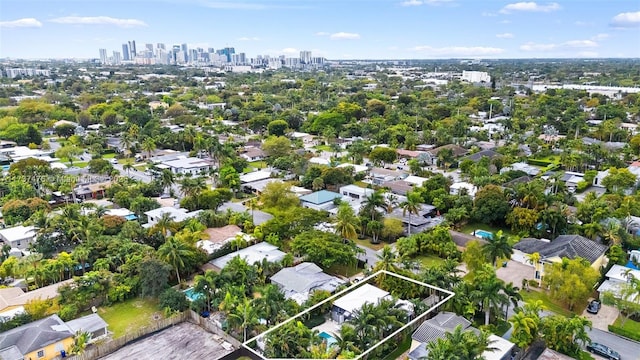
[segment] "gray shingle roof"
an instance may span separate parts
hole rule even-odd
[[[476,162],[480,161],[483,157],[486,157],[490,159],[497,156],[502,156],[502,155],[495,151],[491,150],[483,150],[465,157],[464,159],[468,159],[473,161]]]
[[[86,316],[66,322],[67,325],[74,333],[79,331],[92,333],[99,330],[107,328],[107,323],[97,314],[91,314]]]
[[[476,329],[471,327],[471,322],[462,317],[450,312],[441,312],[435,316],[435,317],[424,322],[420,326],[412,335],[412,339],[424,343],[429,343],[439,338],[444,338],[445,333],[453,331],[458,325],[462,326],[463,330],[473,330],[477,331]]]
[[[49,345],[73,336],[73,332],[69,328],[57,315],[53,315],[46,318],[26,324],[0,334],[0,351],[14,346],[23,354],[26,354],[36,350],[41,349]]]
[[[605,253],[609,246],[607,246],[586,238],[579,235],[562,235],[557,237],[554,241],[550,242],[537,239],[523,239],[512,247],[527,254],[531,254],[536,252],[540,254],[542,258],[561,257],[566,257],[570,259],[581,257],[592,263]]]
[[[313,263],[308,262],[304,262],[296,266],[282,269],[271,277],[271,282],[279,285],[289,295],[297,293],[305,293],[318,288],[323,288],[327,285],[334,284],[326,287],[334,289],[344,282],[340,279],[324,273],[320,267]]]

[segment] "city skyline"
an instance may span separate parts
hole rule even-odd
[[[302,50],[312,51],[315,56],[332,59],[535,58],[591,58],[640,57],[640,10],[637,3],[626,1],[589,2],[579,1],[534,2],[500,1],[474,2],[467,0],[379,0],[368,2],[352,0],[315,2],[304,0],[276,0],[231,2],[204,0],[153,0],[111,1],[96,0],[84,2],[74,0],[48,2],[33,0],[9,0],[3,2],[0,20],[0,57],[21,58],[99,58],[98,49],[107,49],[107,57],[118,51],[124,56],[122,45],[129,39],[138,40],[138,52],[147,43],[164,43],[169,47],[185,44],[190,48],[219,49],[232,46],[252,58],[260,55],[297,57]]]

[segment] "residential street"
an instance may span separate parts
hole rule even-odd
[[[640,359],[640,343],[624,339],[623,338],[609,332],[596,329],[591,329],[588,333],[592,341],[606,345],[618,352],[623,360],[635,360]]]

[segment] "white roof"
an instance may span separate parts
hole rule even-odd
[[[427,178],[411,175],[402,180],[418,186],[422,186],[424,182],[428,180]]]
[[[163,214],[168,213],[172,217],[174,222],[180,222],[186,220],[195,216],[200,212],[200,210],[191,212],[187,212],[187,210],[182,208],[178,209],[171,207],[163,207],[155,209],[145,212],[146,216],[157,218],[162,218]]]
[[[128,209],[124,208],[120,208],[116,209],[109,209],[104,213],[107,215],[117,216],[124,217],[134,214],[133,212]]]
[[[248,183],[261,180],[267,179],[271,177],[271,173],[270,171],[266,171],[260,170],[261,171],[256,171],[245,174],[240,175],[240,179],[241,183]]]
[[[606,277],[610,280],[616,280],[622,282],[628,281],[627,271],[630,276],[634,276],[636,279],[640,279],[640,270],[636,270],[623,266],[616,264],[606,273]]]
[[[53,162],[55,163],[51,163],[50,166],[53,169],[61,169],[63,170],[68,168],[65,164],[58,162]]]
[[[191,169],[195,168],[197,169],[210,166],[213,164],[209,161],[198,158],[192,157],[187,158],[181,158],[169,161],[162,162],[164,165],[175,168],[182,169]]]
[[[330,160],[324,158],[318,157],[313,157],[308,160],[309,163],[312,163],[324,165],[328,165],[330,164]]]
[[[7,241],[11,242],[24,239],[35,236],[35,226],[29,226],[25,227],[25,226],[20,225],[17,226],[0,230],[0,236]]]
[[[213,242],[209,240],[201,240],[196,242],[197,247],[202,249],[208,253],[209,255],[218,250],[224,245],[224,242],[216,243]]]
[[[454,183],[449,187],[455,189],[460,189],[475,190],[477,189],[476,186],[470,183],[466,182],[456,182],[458,183]]]
[[[496,349],[491,351],[488,350],[483,352],[482,357],[486,360],[500,360],[504,358],[506,354],[510,352],[515,345],[515,344],[503,338],[493,334],[491,334],[488,339],[489,339],[490,347]]]
[[[364,284],[364,285],[356,289],[335,301],[334,305],[352,314],[363,306],[366,302],[377,304],[380,300],[389,296],[388,292],[369,284]]]
[[[312,134],[301,132],[293,132],[289,135],[295,138],[306,137],[306,136],[310,136]]]
[[[217,259],[210,261],[211,264],[221,269],[225,267],[228,262],[235,257],[239,256],[245,260],[249,264],[253,264],[257,262],[260,262],[264,259],[272,263],[278,262],[284,259],[286,253],[281,251],[275,246],[265,242],[262,242],[226,255]]]
[[[348,163],[343,163],[336,166],[337,167],[343,168],[344,167],[353,167],[355,173],[365,172],[368,171],[368,167],[361,165],[354,164]]]
[[[344,195],[344,192],[352,193],[354,194],[358,194],[362,196],[366,196],[374,192],[374,190],[369,188],[363,188],[359,186],[352,184],[341,187],[339,190],[342,195]]]

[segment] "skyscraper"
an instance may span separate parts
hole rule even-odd
[[[100,59],[101,64],[106,64],[107,62],[107,50],[105,49],[99,49]]]
[[[130,60],[130,53],[128,44],[122,44],[122,52],[123,60],[127,61]]]
[[[310,64],[311,62],[312,55],[311,51],[300,51],[300,61],[304,64]]]
[[[131,41],[129,41],[130,59],[133,60],[135,57],[137,53],[136,51],[136,47],[135,40]]]
[[[121,63],[121,56],[120,52],[114,51],[113,52],[113,64],[116,65],[120,65]]]

